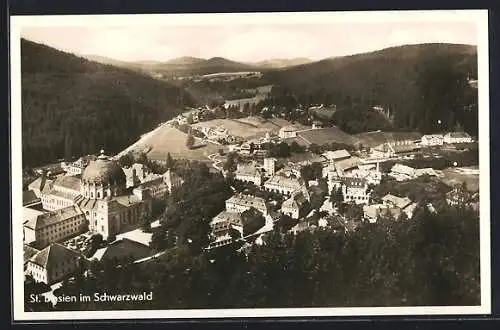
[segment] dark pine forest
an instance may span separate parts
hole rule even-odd
[[[97,63],[38,44],[22,39],[21,45],[23,166],[33,166],[55,161],[60,158],[70,158],[96,152],[102,147],[111,153],[118,152],[137,140],[140,135],[155,127],[159,123],[169,119],[181,112],[185,105],[192,105],[192,97],[179,88],[130,70]]]
[[[389,48],[373,52],[324,60],[280,70],[267,72],[263,78],[279,87],[273,89],[272,98],[280,103],[289,107],[315,104],[336,105],[337,109],[333,119],[336,125],[350,134],[379,129],[388,129],[418,131],[425,133],[452,130],[458,125],[475,137],[478,131],[477,110],[477,90],[469,85],[468,78],[477,78],[477,55],[475,46],[452,44],[422,44]],[[388,122],[383,116],[371,110],[373,106],[381,106],[388,111],[393,118],[392,122]]]

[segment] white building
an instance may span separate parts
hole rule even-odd
[[[235,179],[240,181],[253,183],[259,187],[262,183],[263,174],[261,168],[255,163],[253,162],[249,164],[244,164],[238,163],[237,168],[235,172]]]
[[[340,161],[338,160],[346,159],[351,157],[350,153],[346,150],[344,149],[340,149],[342,150],[328,151],[324,152],[323,155],[327,160],[332,161]]]
[[[181,177],[169,169],[162,175],[164,183],[167,185],[168,192],[171,193],[174,189],[179,188],[182,184],[183,186],[184,181]]]
[[[398,163],[393,166],[389,175],[390,176],[394,178],[398,181],[403,181],[412,179],[416,178],[416,173],[414,168],[401,164]]]
[[[267,191],[279,193],[285,195],[290,196],[293,192],[301,190],[306,185],[302,179],[292,175],[291,176],[287,176],[277,173],[270,179],[264,183],[264,187]]]
[[[98,158],[94,155],[89,155],[81,157],[79,159],[72,163],[67,164],[62,162],[61,167],[66,171],[67,175],[78,175],[82,174],[85,167],[89,165],[89,163],[96,160]]]
[[[44,189],[46,185],[51,186],[53,182],[54,181],[50,179],[44,174],[43,173],[42,175],[28,185],[28,190],[32,190],[38,198],[41,198],[41,193]]]
[[[468,133],[464,132],[450,132],[444,135],[444,143],[452,144],[457,143],[469,143],[474,142],[472,138]]]
[[[434,134],[430,135],[423,135],[421,139],[421,145],[424,146],[438,146],[443,145],[444,140],[444,136],[441,134]]]
[[[27,221],[23,226],[24,232],[24,239],[26,244],[32,243],[34,242],[38,248],[43,248],[49,244],[61,241],[80,232],[82,227],[86,220],[83,212],[77,206],[71,206],[55,210],[51,212],[38,214]]]
[[[264,199],[259,197],[238,193],[240,194],[233,195],[230,199],[226,200],[226,210],[230,212],[242,213],[247,210],[253,207],[265,215],[268,215],[268,210],[267,205]]]
[[[274,158],[265,158],[264,161],[263,169],[265,173],[265,176],[270,177],[274,175],[275,175],[276,169],[276,164],[277,160]]]
[[[370,194],[368,190],[368,184],[366,180],[362,178],[344,177],[342,180],[342,191],[344,198],[344,202],[347,203],[353,202],[357,204],[368,204],[369,200]]]
[[[125,173],[127,185],[127,188],[130,187],[136,186],[140,184],[145,182],[148,175],[152,174],[152,171],[146,166],[142,164],[138,163],[134,163],[133,165],[127,168],[122,168],[124,173]]]
[[[304,129],[300,126],[296,125],[288,125],[290,126],[285,126],[280,129],[279,132],[278,136],[282,139],[292,138],[297,136],[297,132],[302,130]]]
[[[413,213],[417,205],[417,203],[413,203],[412,200],[407,197],[402,198],[391,194],[386,194],[382,199],[382,204],[389,207],[396,208],[397,208],[406,214],[407,217],[410,218],[413,216]]]
[[[151,174],[148,179],[138,186],[143,189],[148,189],[151,197],[152,198],[158,201],[165,200],[169,191],[169,187],[164,181],[163,176],[154,174]]]
[[[75,176],[62,176],[53,181],[46,182],[43,189],[40,193],[43,209],[50,211],[68,207],[74,205],[74,199],[80,194],[81,186],[81,179]]]
[[[214,248],[229,244],[233,242],[233,238],[231,235],[231,230],[236,230],[239,234],[240,238],[243,233],[243,226],[241,216],[241,214],[237,212],[232,212],[224,210],[214,217],[210,223],[212,240],[208,248]]]
[[[27,263],[27,273],[31,275],[36,282],[41,282],[50,285],[61,280],[74,273],[79,267],[79,263],[81,256],[76,252],[57,243],[54,243],[33,255]]]
[[[379,163],[375,164],[363,165],[358,166],[358,168],[344,174],[345,177],[351,177],[362,178],[366,180],[367,184],[378,185],[381,183],[382,173],[380,172]]]
[[[294,219],[298,219],[303,211],[307,205],[308,201],[308,197],[302,191],[298,191],[293,194],[290,198],[283,202],[281,209],[282,213],[287,215]]]

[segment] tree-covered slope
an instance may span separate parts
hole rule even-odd
[[[424,132],[452,129],[458,122],[468,131],[473,134],[477,134],[477,89],[470,87],[467,80],[468,76],[477,78],[477,58],[476,47],[467,45],[445,44],[422,44],[388,48],[380,51],[329,59],[266,73],[265,78],[274,84],[283,87],[287,93],[292,93],[297,102],[303,104],[336,104],[339,109],[350,108],[353,104],[364,106],[367,112],[373,106],[381,106],[393,113],[395,127],[412,130],[417,129]],[[437,124],[440,119],[442,124]]]
[[[119,151],[134,141],[142,134],[155,127],[159,122],[169,119],[181,112],[184,106],[192,103],[191,97],[181,89],[129,70],[97,63],[39,44],[22,39],[21,45],[23,162],[25,167],[51,161],[57,158],[77,156],[98,151],[101,147],[111,153]]]

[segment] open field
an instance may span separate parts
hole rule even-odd
[[[220,126],[226,128],[231,135],[247,139],[261,137],[265,136],[266,133],[270,133],[272,132],[277,133],[281,127],[291,124],[287,120],[275,119],[267,120],[256,117],[245,117],[247,118],[235,119],[217,119],[199,123],[192,125],[193,128],[210,127],[216,127]]]
[[[222,146],[217,145],[209,142],[204,142],[206,145],[191,150],[186,147],[187,134],[184,133],[175,128],[168,125],[164,125],[144,137],[134,145],[133,151],[137,151],[148,150],[147,155],[149,159],[154,160],[161,161],[165,160],[167,153],[170,153],[172,157],[193,160],[207,160],[208,155],[217,152]],[[202,142],[197,138],[197,144]]]
[[[479,170],[477,166],[475,167],[451,168],[443,169],[445,170],[440,171],[442,174],[441,178],[444,183],[451,186],[465,182],[469,191],[474,192],[479,191]]]

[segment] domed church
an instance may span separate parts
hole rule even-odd
[[[80,183],[80,191],[78,195],[74,197],[73,201],[82,211],[89,222],[89,230],[101,234],[105,240],[110,236],[133,229],[140,225],[142,219],[143,219],[151,214],[152,202],[149,190],[139,187],[135,188],[131,191],[126,189],[126,177],[124,172],[117,162],[104,155],[104,151],[101,151],[101,155],[87,166],[82,173]]]

